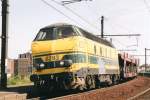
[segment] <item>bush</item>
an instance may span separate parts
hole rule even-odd
[[[10,85],[20,85],[32,83],[31,82],[29,78],[29,76],[27,76],[23,78],[20,76],[13,76],[15,77],[8,78],[7,84]]]

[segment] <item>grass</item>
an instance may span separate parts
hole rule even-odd
[[[24,77],[18,76],[13,76],[15,77],[8,78],[7,84],[10,85],[18,85],[31,84],[31,82],[29,76]]]

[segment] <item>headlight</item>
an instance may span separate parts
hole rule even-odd
[[[68,61],[71,65],[73,63],[72,60],[68,60]]]
[[[64,61],[60,61],[60,65],[63,66],[64,65]]]
[[[42,63],[38,66],[40,66],[40,68],[44,68],[45,65]]]
[[[63,60],[59,62],[59,65],[62,67],[67,67],[71,66],[72,62],[72,60]]]

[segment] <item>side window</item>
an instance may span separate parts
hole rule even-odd
[[[100,47],[100,56],[102,56],[102,47]]]
[[[74,64],[75,63],[85,63],[86,61],[86,56],[83,54],[71,54],[69,55],[65,55],[63,58],[63,60],[72,60]]]
[[[105,57],[107,57],[107,48],[105,48]]]
[[[94,44],[94,54],[96,54],[96,46]]]
[[[89,63],[93,64],[97,64],[98,62],[98,58],[93,56],[88,56],[88,59]]]
[[[81,54],[80,54],[76,57],[78,58],[78,62],[82,63],[86,62],[86,56]]]
[[[105,55],[105,50],[106,49],[102,48],[102,54],[103,58]]]

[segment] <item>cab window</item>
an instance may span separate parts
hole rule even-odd
[[[44,29],[40,30],[35,39],[35,41],[49,40],[51,40],[56,39],[55,28],[47,28],[49,29]]]
[[[69,37],[74,35],[74,29],[73,31],[72,27],[59,27],[58,26],[57,31],[58,38],[64,38]]]
[[[64,26],[62,27],[53,27],[42,29],[40,30],[36,37],[34,41],[41,41],[50,40],[54,40],[58,39],[65,38],[72,36],[76,35],[75,34],[75,33],[72,27],[70,26]]]

